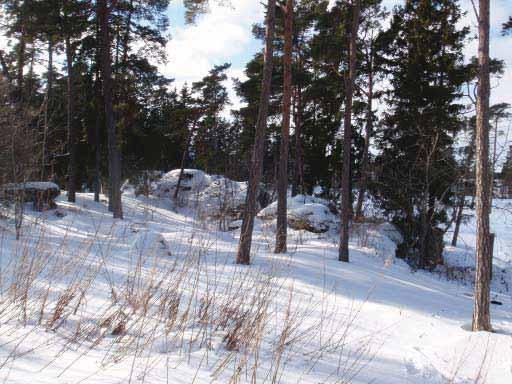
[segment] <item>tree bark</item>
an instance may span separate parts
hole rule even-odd
[[[292,84],[292,49],[293,27],[293,0],[287,0],[286,6],[285,27],[285,37],[283,63],[284,78],[283,89],[283,116],[281,138],[278,177],[278,198],[276,238],[275,253],[285,253],[287,250],[287,203],[288,181],[288,162],[291,108]]]
[[[358,194],[358,198],[356,207],[355,220],[359,221],[363,219],[362,208],[367,188],[369,168],[369,151],[370,141],[373,130],[373,53],[373,40],[370,45],[369,62],[369,75],[367,116],[365,138],[365,142],[361,170],[361,177]]]
[[[185,162],[188,155],[189,149],[193,134],[195,132],[198,120],[200,115],[199,116],[199,112],[194,118],[192,127],[187,134],[185,145],[183,151],[180,166],[180,171],[175,191],[173,197],[173,199],[177,202],[179,196],[179,192],[181,185],[183,177],[185,166]]]
[[[67,190],[68,188],[67,198],[69,202],[76,202],[76,191],[77,155],[77,133],[74,112],[74,84],[73,61],[74,52],[68,35],[65,40],[66,52],[67,74],[67,121],[68,143],[69,160],[68,165],[68,181]]]
[[[472,331],[491,331],[490,308],[490,272],[491,268],[490,241],[490,225],[489,220],[490,204],[488,182],[489,184],[489,117],[490,79],[489,57],[490,9],[489,0],[479,0],[479,51],[478,55],[479,65],[479,74],[477,104],[476,149],[476,205],[477,227],[476,255],[475,297],[472,327]]]
[[[26,49],[25,34],[25,24],[24,26],[25,19],[22,14],[22,20],[21,33],[20,33],[17,62],[17,95],[16,100],[21,104],[23,101],[24,96],[23,87],[24,74],[25,60]]]
[[[353,91],[356,72],[357,36],[359,26],[360,12],[360,0],[354,0],[353,6],[352,19],[349,53],[349,74],[346,83],[345,111],[344,118],[344,138],[343,161],[341,197],[341,224],[339,254],[339,260],[345,262],[349,262],[349,229],[351,193],[350,187],[351,163],[351,152],[352,130],[351,124]]]
[[[113,107],[112,59],[110,49],[111,42],[110,39],[110,33],[108,23],[109,16],[111,11],[106,0],[98,0],[98,13],[102,47],[101,54],[102,82],[103,93],[108,142],[109,172],[110,185],[109,192],[110,204],[114,218],[123,218],[123,214],[120,189],[121,185],[121,157],[117,142],[116,131],[116,124]]]
[[[249,175],[248,187],[245,208],[243,216],[240,239],[239,244],[236,261],[239,264],[250,264],[250,254],[252,242],[252,238],[257,205],[257,197],[262,174],[265,134],[267,126],[268,111],[273,65],[273,45],[275,26],[275,14],[276,0],[268,0],[267,7],[264,68],[257,121],[256,126],[254,144]]]
[[[474,156],[475,136],[474,132],[471,137],[468,153],[465,164],[463,178],[462,177],[463,188],[459,195],[458,205],[456,214],[454,234],[453,235],[451,245],[455,247],[457,246],[458,238],[460,232],[460,228],[462,221],[466,198],[466,190],[465,181],[470,173],[471,171],[471,165]]]
[[[45,181],[47,177],[46,173],[47,153],[47,140],[49,128],[49,111],[51,107],[52,96],[53,80],[53,37],[50,32],[48,35],[48,49],[47,86],[45,100],[44,120],[43,127],[42,149],[41,180]]]
[[[294,196],[298,194],[304,194],[304,159],[302,141],[302,114],[303,110],[302,95],[302,88],[298,84],[296,94],[296,103],[294,120],[295,124],[295,169],[294,186],[292,189],[292,195]]]
[[[94,191],[94,202],[100,202],[101,182],[101,142],[100,129],[101,117],[99,111],[102,104],[100,87],[101,87],[99,75],[99,70],[96,73],[95,96],[95,104],[97,111],[95,119],[95,156]]]

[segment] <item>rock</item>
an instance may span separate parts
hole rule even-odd
[[[215,180],[205,189],[200,193],[197,200],[200,208],[203,214],[208,217],[217,218],[228,216],[235,219],[239,219],[244,208],[247,192],[247,183],[234,181],[227,178],[220,178]]]
[[[32,202],[36,211],[42,211],[46,209],[55,209],[57,206],[55,202],[56,197],[60,195],[60,189],[57,184],[50,182],[28,182],[24,183],[16,184],[13,183],[7,184],[1,187],[1,193],[2,198],[8,201],[14,201],[17,196],[20,196],[24,202]]]
[[[288,225],[292,228],[298,230],[306,230],[315,233],[323,233],[336,226],[336,216],[331,212],[328,201],[312,196],[298,195],[291,198],[287,199],[287,215]],[[274,220],[277,216],[277,201],[258,212],[258,217],[262,220]]]
[[[295,230],[304,230],[315,233],[324,233],[335,227],[335,217],[325,205],[317,203],[310,203],[296,208],[288,209],[287,216],[288,225]]]
[[[212,183],[213,178],[202,171],[194,169],[185,169],[182,178],[180,185],[180,193],[184,191],[187,195],[196,194],[207,188]],[[156,181],[155,193],[158,197],[165,198],[172,198],[177,187],[181,169],[176,169],[166,173],[157,183]]]

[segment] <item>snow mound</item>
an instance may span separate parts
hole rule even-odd
[[[323,205],[329,209],[329,202],[326,200],[312,196],[306,195],[297,195],[287,199],[287,209],[290,210],[302,207],[306,204],[318,204]],[[269,205],[263,209],[258,213],[258,217],[263,220],[271,220],[277,218],[277,201]]]
[[[297,230],[306,230],[315,233],[324,233],[335,227],[336,223],[336,218],[325,205],[317,203],[309,203],[302,206],[290,209],[287,212],[288,216],[287,220],[290,227]]]
[[[199,194],[198,199],[199,206],[203,213],[209,216],[231,215],[236,217],[242,211],[245,204],[247,189],[247,182],[238,182],[223,177],[215,180]]]
[[[187,194],[195,194],[200,192],[207,188],[212,182],[212,177],[200,170],[192,169],[184,169],[182,179],[179,187],[181,192],[185,192]],[[169,198],[173,196],[178,184],[181,169],[175,169],[163,175],[160,181],[156,182],[155,194],[161,198]]]
[[[298,195],[291,198],[287,199],[287,211],[288,225],[292,228],[298,230],[305,230],[316,233],[323,233],[336,226],[336,217],[331,211],[329,207],[329,203],[323,199],[311,196],[303,195]],[[277,216],[277,201],[262,210],[258,213],[258,218],[265,220],[274,220]]]
[[[1,190],[8,191],[28,190],[41,191],[56,191],[60,192],[60,189],[58,185],[52,182],[47,182],[35,181],[33,182],[28,182],[16,184],[11,183],[3,186]]]

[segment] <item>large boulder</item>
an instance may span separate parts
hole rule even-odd
[[[287,199],[287,220],[290,227],[297,230],[304,230],[316,233],[323,233],[328,231],[336,226],[336,217],[333,213],[328,202],[323,199],[311,196],[302,195],[298,195]],[[258,212],[258,217],[262,220],[274,220],[277,216],[277,201]]]
[[[0,195],[3,200],[12,202],[18,198],[25,202],[32,202],[35,210],[40,211],[47,209],[55,209],[57,206],[55,202],[56,197],[60,195],[60,189],[57,184],[50,182],[26,182],[24,183],[12,183],[4,185],[0,189]]]

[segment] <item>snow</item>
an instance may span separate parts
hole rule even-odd
[[[337,218],[329,209],[329,205],[326,200],[312,196],[302,195],[287,198],[287,211],[288,225],[293,228],[298,230],[302,229],[316,233],[323,233],[336,228],[337,224]],[[277,202],[274,202],[261,210],[257,216],[263,220],[274,220],[277,216]]]
[[[200,170],[194,169],[184,169],[184,171],[180,186],[180,189],[190,194],[199,193],[210,185],[212,181],[212,177]],[[156,184],[156,194],[160,197],[172,197],[173,194],[177,186],[181,169],[175,169],[165,174]]]
[[[350,245],[351,263],[337,262],[337,233],[315,234],[289,230],[289,254],[273,255],[274,232],[267,222],[256,219],[252,266],[234,265],[239,231],[220,232],[196,220],[192,212],[170,212],[159,197],[136,197],[129,191],[123,194],[125,220],[113,220],[104,203],[94,203],[92,194],[77,194],[77,204],[68,203],[62,197],[57,200],[62,218],[51,212],[29,212],[21,241],[15,242],[13,230],[0,229],[0,380],[7,383],[195,383],[342,383],[417,384],[472,383],[507,384],[512,382],[512,301],[509,292],[492,294],[504,304],[492,307],[493,334],[468,332],[473,306],[471,285],[449,280],[439,275],[421,271],[413,273],[405,263],[392,257],[399,234],[387,223],[355,227]],[[491,218],[498,241],[496,263],[511,264],[509,202],[502,201]],[[452,252],[472,254],[473,225],[471,220],[461,228],[461,246]],[[302,197],[302,202],[292,200],[289,208],[301,210],[310,205],[326,207],[315,198]],[[209,177],[195,172],[190,186],[197,186]],[[481,370],[484,379],[476,380]]]
[[[2,188],[8,190],[19,189],[23,189],[46,190],[53,190],[60,191],[60,189],[58,185],[52,182],[48,182],[32,181],[33,182],[28,182],[17,184],[18,185],[12,184],[7,184],[3,186],[2,187]]]
[[[491,221],[491,233],[495,233],[493,261],[493,283],[497,291],[503,291],[504,287],[512,290],[512,200],[502,199],[494,199],[493,202],[490,223]],[[464,212],[464,223],[461,228],[457,247],[450,246],[454,231],[450,231],[446,234],[445,241],[446,242],[444,255],[445,263],[450,267],[458,268],[462,270],[466,270],[471,280],[474,273],[475,259],[476,227],[476,221],[474,215],[474,211],[468,208]]]
[[[295,195],[297,196],[287,198],[287,209],[289,210],[299,208],[306,204],[321,204],[328,207],[328,202],[323,199],[311,196],[303,195]],[[277,202],[272,203],[263,209],[258,213],[258,217],[262,219],[272,219],[276,217],[277,213]]]
[[[247,182],[238,182],[225,178],[220,178],[215,180],[199,194],[198,199],[201,209],[207,215],[212,216],[220,214],[224,212],[233,211],[239,211],[245,203],[247,191]]]

